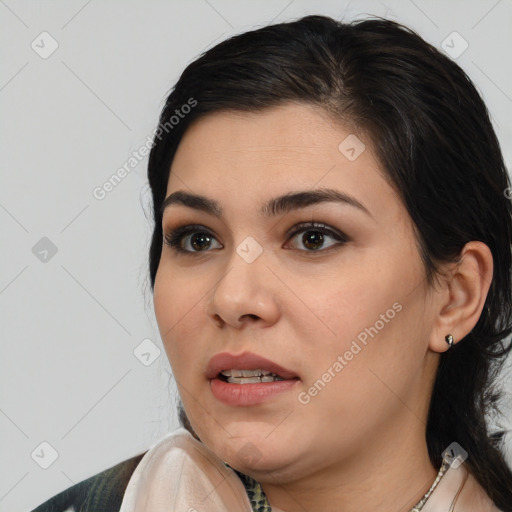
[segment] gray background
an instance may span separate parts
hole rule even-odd
[[[19,512],[29,510],[66,487],[147,449],[176,426],[176,393],[154,319],[147,277],[147,249],[151,228],[145,157],[102,201],[92,194],[145,143],[156,124],[164,99],[184,67],[202,51],[230,35],[269,23],[317,13],[348,20],[366,13],[389,17],[410,26],[439,48],[446,39],[457,52],[465,42],[450,35],[456,30],[469,46],[456,60],[476,83],[488,105],[510,169],[512,158],[512,75],[509,62],[512,45],[512,1],[461,1],[265,1],[204,0],[178,1],[28,1],[0,0],[0,67],[1,154],[0,222],[3,248],[0,263],[1,358],[0,363],[0,511]],[[510,373],[503,374],[503,385],[511,391]],[[511,424],[510,395],[503,401]]]

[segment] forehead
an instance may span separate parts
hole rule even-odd
[[[205,195],[213,196],[220,201],[244,204],[261,203],[269,197],[299,189],[314,189],[320,187],[334,188],[351,195],[360,197],[362,202],[371,204],[373,210],[378,214],[379,210],[389,210],[392,204],[397,208],[400,201],[384,177],[383,172],[371,150],[371,142],[356,135],[333,121],[321,108],[303,104],[287,104],[256,112],[245,112],[223,111],[212,113],[194,122],[184,134],[173,161],[167,189],[167,195],[176,190],[187,190]]]
[[[337,158],[339,150],[336,142],[344,131],[333,122],[323,110],[318,107],[306,104],[286,103],[281,105],[254,112],[230,111],[220,111],[209,114],[193,123],[187,130],[180,143],[176,157],[178,153],[193,149],[194,153],[214,155],[218,158],[237,158],[237,153],[244,152],[248,155],[252,152],[269,157],[306,157],[317,154],[327,158]]]

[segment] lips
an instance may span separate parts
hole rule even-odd
[[[217,354],[210,360],[206,369],[206,375],[209,380],[219,377],[220,371],[233,369],[242,370],[255,370],[259,369],[273,373],[284,379],[298,379],[298,375],[292,371],[285,368],[270,360],[256,354],[250,352],[246,352],[236,355],[224,352]]]

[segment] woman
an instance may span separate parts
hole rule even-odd
[[[463,70],[413,32],[388,20],[369,20],[344,24],[319,15],[240,34],[215,46],[186,68],[164,106],[150,156],[148,176],[152,192],[155,224],[150,252],[150,275],[159,330],[180,391],[183,426],[140,455],[67,490],[35,510],[134,510],[361,511],[512,511],[512,474],[501,452],[503,433],[489,433],[485,416],[496,408],[495,379],[510,349],[511,317],[511,225],[510,183],[485,105]]]

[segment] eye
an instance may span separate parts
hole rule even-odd
[[[307,252],[314,252],[328,249],[336,245],[343,244],[348,241],[348,237],[334,229],[328,227],[322,223],[308,222],[310,223],[302,223],[295,226],[288,232],[288,235],[291,240],[297,239],[299,243],[306,247]]]
[[[211,248],[222,248],[222,246],[210,232],[202,226],[198,225],[186,225],[178,227],[167,232],[164,237],[164,243],[170,247],[173,250],[179,253],[191,253],[206,252]]]
[[[184,225],[172,229],[165,233],[164,238],[164,243],[177,253],[188,254],[207,252],[211,249],[218,249],[223,247],[209,230],[203,226],[199,225]],[[287,233],[288,240],[299,240],[294,244],[301,243],[306,248],[305,252],[318,252],[327,250],[334,246],[346,243],[349,239],[342,233],[329,227],[322,223],[309,222],[296,225],[290,230]]]

